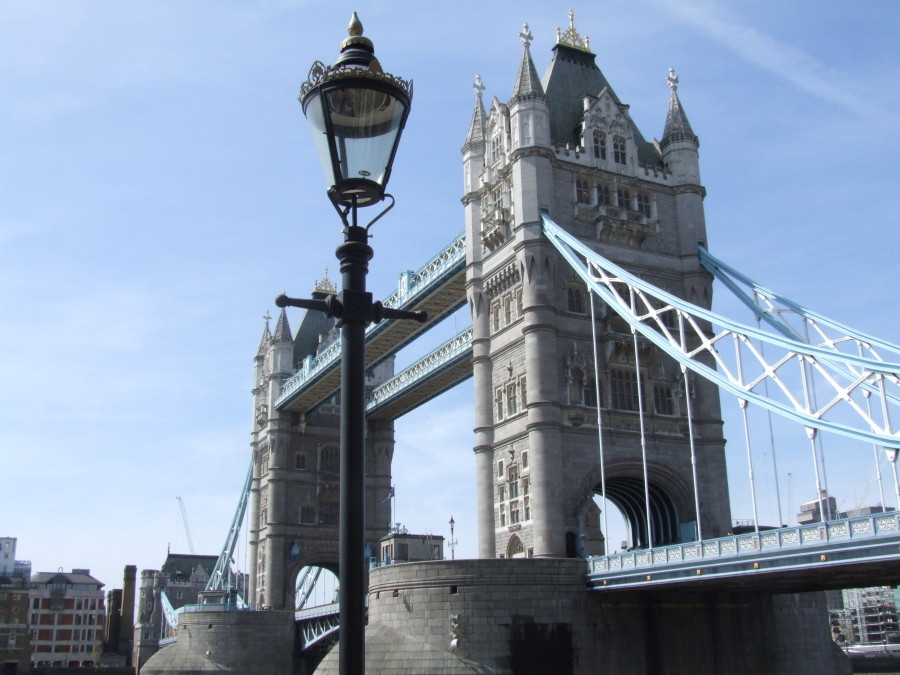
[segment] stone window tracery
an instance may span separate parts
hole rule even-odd
[[[584,312],[582,292],[580,288],[573,285],[567,286],[567,308],[569,312],[583,314]]]
[[[625,165],[626,163],[626,139],[622,136],[615,136],[613,141],[614,155],[614,160],[616,164]]]
[[[667,384],[656,384],[654,387],[654,407],[657,414],[662,415],[671,416],[675,415],[675,408],[673,392],[671,386]]]
[[[593,135],[593,154],[596,159],[606,160],[607,158],[606,134],[601,131],[595,131]]]
[[[507,415],[510,417],[518,413],[517,404],[516,383],[506,386]]]
[[[645,192],[638,192],[636,197],[637,205],[637,211],[647,217],[651,217],[651,204],[650,195]]]
[[[340,469],[340,465],[339,448],[329,445],[320,448],[319,465],[319,472],[339,473]]]
[[[580,177],[575,178],[576,203],[585,205],[590,204],[590,184],[587,179]]]
[[[617,202],[618,208],[631,209],[631,199],[629,189],[619,188],[616,190]]]
[[[603,206],[607,206],[611,205],[611,194],[609,185],[604,183],[597,183],[597,196],[598,204]]]
[[[635,411],[639,411],[638,390],[638,379],[634,369],[627,369],[615,368],[610,371],[610,403],[612,407],[620,410]],[[640,385],[643,386],[643,377],[642,375]]]

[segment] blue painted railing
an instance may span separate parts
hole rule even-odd
[[[383,384],[373,390],[367,398],[366,408],[367,412],[371,412],[386,404],[404,392],[470,355],[472,351],[472,328],[470,327],[452,338],[424,357]]]
[[[900,538],[900,514],[892,512],[776,529],[661,547],[588,558],[588,574],[592,577],[612,577],[618,574],[632,573],[636,570],[662,569],[673,567],[713,562],[745,556],[756,556],[823,547],[843,543],[849,544],[870,542],[874,539]]]

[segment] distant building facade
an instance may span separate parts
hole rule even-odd
[[[133,650],[132,663],[138,671],[167,639],[174,637],[174,630],[169,626],[165,616],[165,604],[168,603],[175,612],[186,605],[199,604],[200,593],[204,591],[215,566],[218,556],[210,555],[178,554],[169,553],[160,570],[141,570],[137,600],[137,609],[133,632]],[[236,591],[244,597],[246,588],[246,575],[240,575],[236,580]]]
[[[163,605],[165,596],[174,609],[197,602],[198,593],[204,589],[216,563],[217,556],[177,554],[169,553],[160,570],[141,570],[137,602],[137,611],[134,632],[134,648],[133,663],[138,669],[160,648],[160,641],[175,634],[166,622]]]
[[[392,532],[381,539],[381,562],[386,564],[390,563],[415,562],[433,560],[443,560],[443,537],[427,534],[410,534],[403,528],[396,532]]]
[[[106,598],[106,617],[103,654],[101,658],[100,666],[130,666],[133,652],[134,616],[136,573],[136,565],[127,565],[124,570],[123,585],[122,589],[113,589],[108,592]]]
[[[16,554],[17,538],[13,537],[0,537],[0,578],[4,577],[14,579],[23,579],[26,583],[30,580],[31,574],[31,562],[24,560],[16,560]]]
[[[28,625],[29,591],[31,572],[31,561],[16,560],[17,537],[0,537],[0,673],[20,673],[29,671],[31,649]]]
[[[29,594],[28,585],[23,579],[13,579],[6,576],[0,578],[0,673],[23,673],[29,670],[31,649],[28,622]]]
[[[31,666],[72,667],[97,666],[101,654],[104,634],[105,614],[103,583],[92,576],[89,569],[74,569],[70,572],[38,573],[31,577],[30,600],[30,638],[32,650]]]
[[[833,639],[840,644],[884,645],[889,644],[900,644],[900,630],[898,630],[897,589],[890,587],[882,586],[838,591],[828,593],[829,615],[832,628]]]

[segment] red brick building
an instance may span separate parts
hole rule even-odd
[[[31,661],[33,666],[79,667],[97,665],[102,651],[105,616],[103,583],[91,576],[89,569],[74,569],[69,573],[37,573],[31,577],[30,604],[30,633],[32,654]]]

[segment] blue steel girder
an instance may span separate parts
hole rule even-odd
[[[295,592],[295,609],[305,609],[308,601],[314,590],[322,571],[322,567],[314,567],[306,566],[302,571],[297,580]]]
[[[680,588],[699,590],[716,586],[736,590],[758,589],[768,592],[795,592],[878,585],[896,585],[900,580],[900,514],[890,512],[748,533],[700,541],[588,558],[588,582],[595,590]]]
[[[366,411],[367,417],[374,419],[395,419],[423,404],[459,383],[472,376],[472,328],[469,327],[385,383],[373,390],[367,398]]]
[[[700,262],[724,285],[761,320],[786,337],[839,353],[863,356],[878,361],[886,361],[882,354],[888,354],[894,361],[900,361],[900,347],[875,337],[863,333],[804,307],[783,295],[762,285],[710,254],[705,247],[699,246]],[[838,360],[833,365],[837,368],[846,368],[850,377],[859,376],[852,363],[845,364]],[[871,385],[863,385],[871,393],[876,392]],[[894,403],[898,402],[895,395],[888,393],[893,399]]]
[[[446,247],[415,273],[408,273],[402,276],[398,289],[383,302],[384,306],[407,310],[426,310],[430,319],[425,324],[407,320],[385,320],[378,324],[370,324],[366,331],[366,368],[373,367],[434,326],[443,318],[460,308],[465,302],[465,236],[461,233]],[[278,410],[307,412],[336,392],[340,385],[340,372],[341,340],[339,338],[317,355],[307,357],[300,369],[283,383],[281,394],[274,404]]]
[[[229,575],[234,552],[240,535],[246,509],[252,481],[253,466],[251,461],[243,486],[227,537],[208,582],[205,590],[209,591],[216,590],[223,590],[225,581]]]
[[[295,611],[295,621],[300,627],[303,640],[302,650],[305,650],[338,631],[339,609],[339,603],[331,603],[331,604]]]
[[[590,289],[595,293],[636,332],[688,369],[738,397],[804,425],[810,435],[825,430],[894,450],[900,446],[900,433],[893,426],[891,417],[895,410],[900,379],[900,364],[840,352],[738,323],[685,301],[646,282],[607,260],[552,221],[546,213],[542,212],[544,233]],[[720,349],[733,353],[733,359],[726,359]],[[827,394],[822,403],[817,400],[822,390]],[[767,352],[754,342],[767,346]]]

